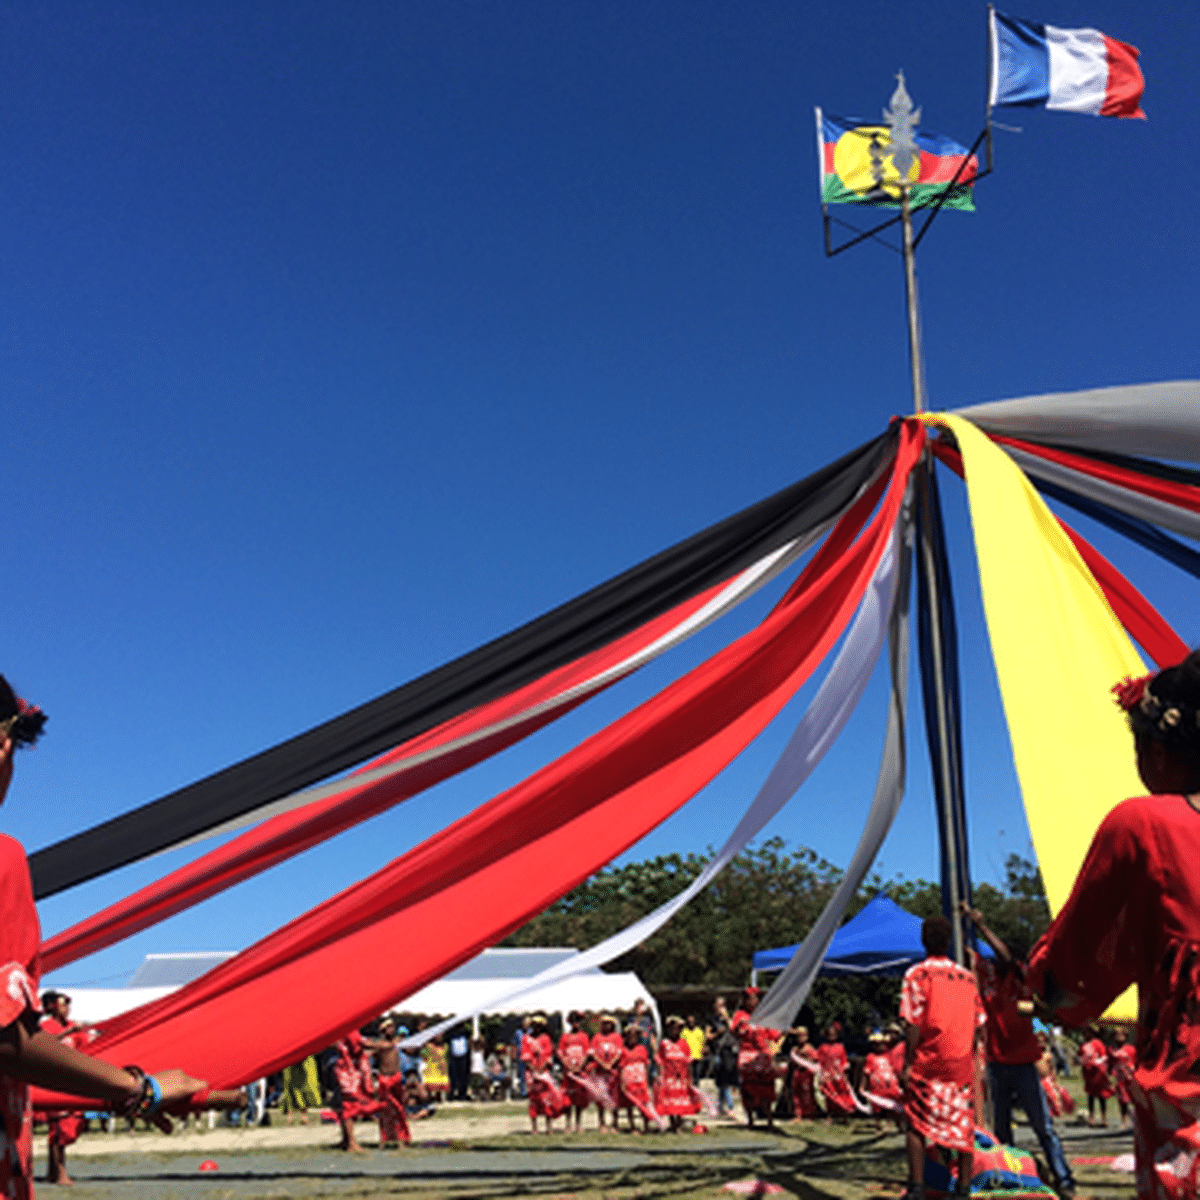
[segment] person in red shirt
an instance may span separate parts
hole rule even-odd
[[[385,1106],[375,1098],[370,1059],[370,1050],[375,1043],[368,1043],[357,1030],[351,1030],[336,1044],[337,1056],[333,1069],[336,1088],[334,1103],[342,1136],[340,1150],[362,1154],[363,1149],[355,1137],[354,1123],[374,1116]]]
[[[869,1036],[869,1049],[863,1064],[861,1088],[872,1112],[877,1116],[888,1114],[898,1119],[903,1109],[903,1091],[889,1055],[886,1035],[876,1031]]]
[[[648,1131],[652,1122],[659,1128],[664,1128],[665,1124],[653,1105],[649,1087],[649,1055],[642,1034],[641,1027],[631,1022],[626,1025],[623,1032],[623,1049],[621,1054],[619,1072],[619,1106],[627,1110],[630,1132],[635,1132],[633,1109],[637,1109],[643,1117],[643,1129]]]
[[[951,924],[945,917],[926,918],[922,926],[922,941],[928,957],[908,969],[902,981],[900,1015],[906,1030],[906,1059],[900,1080],[905,1092],[909,1181],[905,1200],[924,1198],[924,1166],[927,1142],[958,1153],[957,1194],[968,1195],[973,1174],[975,1055],[986,1018],[973,974],[947,957],[951,939]]]
[[[1136,1060],[1136,1049],[1130,1042],[1124,1028],[1118,1027],[1112,1033],[1112,1047],[1109,1053],[1112,1078],[1119,1105],[1122,1129],[1127,1124],[1131,1102],[1131,1088]]]
[[[753,1128],[755,1115],[765,1115],[768,1129],[774,1128],[774,1109],[776,1094],[776,1074],[773,1055],[773,1044],[780,1032],[751,1024],[752,1015],[759,1002],[760,994],[756,986],[744,989],[741,1006],[734,1014],[730,1028],[739,1045],[738,1064],[743,1106],[749,1127]]]
[[[1013,1145],[1012,1102],[1014,1095],[1039,1141],[1060,1196],[1074,1195],[1075,1183],[1055,1129],[1037,1069],[1043,1051],[1032,1025],[1033,1004],[1032,993],[1025,979],[1024,961],[1030,948],[1011,937],[1009,946],[989,929],[980,913],[963,902],[961,909],[995,953],[993,959],[974,954],[976,980],[986,1015],[986,1055],[994,1118],[993,1130],[1000,1143]]]
[[[794,1031],[796,1042],[789,1055],[793,1067],[792,1078],[793,1113],[795,1119],[814,1119],[821,1114],[816,1099],[816,1082],[821,1070],[820,1062],[810,1041],[807,1026],[797,1026]]]
[[[593,1079],[597,1086],[598,1094],[607,1096],[607,1101],[597,1101],[599,1112],[599,1127],[601,1131],[616,1130],[616,1115],[619,1098],[619,1072],[621,1056],[624,1048],[624,1040],[618,1031],[615,1018],[608,1014],[603,1014],[599,1019],[599,1031],[593,1036],[591,1047]],[[611,1127],[606,1124],[606,1115],[613,1112],[613,1123]]]
[[[848,1078],[849,1061],[845,1048],[840,1040],[841,1024],[835,1021],[825,1030],[825,1042],[816,1049],[816,1055],[821,1067],[820,1086],[828,1124],[834,1116],[849,1116],[860,1110]]]
[[[41,1007],[38,994],[41,934],[25,852],[15,839],[0,834],[0,1018],[0,1115],[4,1134],[0,1156],[0,1195],[9,1200],[29,1200],[33,1197],[31,1084],[104,1102],[120,1115],[142,1117],[170,1127],[165,1111],[178,1111],[190,1102],[208,1095],[205,1084],[177,1069],[146,1075],[137,1067],[120,1068],[82,1053],[39,1026]],[[6,798],[14,773],[15,748],[34,744],[42,732],[46,715],[17,697],[8,682],[0,675],[0,804]],[[245,1094],[229,1093],[229,1106],[245,1106]]]
[[[1037,1065],[1038,1073],[1048,1109],[1053,1118],[1071,1114],[1075,1107],[1073,1098],[1058,1081],[1056,1061],[1047,1035],[1039,1032],[1038,1041],[1043,1051]]]
[[[1070,895],[1030,957],[1030,981],[1059,1021],[1077,1028],[1097,1019],[1128,986],[1138,986],[1136,1055],[1130,1093],[1133,1110],[1135,1175],[1139,1199],[1195,1197],[1200,1189],[1200,971],[1200,837],[1200,654],[1194,651],[1179,665],[1137,680],[1124,680],[1113,689],[1132,730],[1138,773],[1149,794],[1125,800],[1110,811],[1098,827]]]
[[[693,1115],[702,1110],[698,1090],[693,1086],[691,1076],[691,1054],[689,1046],[681,1037],[684,1022],[682,1018],[673,1015],[666,1018],[663,1036],[659,1043],[657,1054],[659,1072],[654,1091],[654,1105],[657,1112],[668,1117],[672,1131],[679,1131],[684,1116]]]
[[[45,1114],[48,1128],[47,1150],[48,1154],[47,1182],[68,1186],[73,1184],[66,1167],[66,1148],[76,1141],[86,1122],[81,1114],[68,1112],[49,1112]],[[74,1049],[82,1050],[89,1040],[85,1030],[73,1022],[70,1015],[71,1001],[66,994],[52,990],[42,993],[41,1001],[44,1014],[39,1023],[40,1028]]]
[[[1100,1115],[1099,1126],[1107,1127],[1107,1099],[1115,1094],[1110,1068],[1108,1049],[1099,1029],[1094,1026],[1090,1031],[1092,1036],[1080,1046],[1078,1057],[1082,1072],[1084,1085],[1088,1101],[1088,1124],[1096,1125],[1095,1108],[1099,1108]]]
[[[591,1054],[591,1039],[582,1028],[583,1016],[577,1010],[568,1014],[569,1031],[560,1037],[557,1052],[562,1069],[564,1090],[574,1113],[574,1129],[580,1131],[582,1113],[592,1103],[594,1096],[585,1074],[588,1061]],[[568,1114],[568,1129],[570,1125],[570,1114]]]
[[[537,1132],[537,1117],[545,1117],[547,1134],[553,1132],[553,1120],[570,1108],[567,1097],[554,1081],[551,1071],[555,1051],[554,1044],[548,1033],[548,1022],[544,1013],[534,1015],[530,1031],[521,1042],[521,1059],[526,1063],[526,1080],[528,1099],[528,1109],[533,1132]]]

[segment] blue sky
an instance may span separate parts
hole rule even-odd
[[[45,744],[23,757],[0,826],[34,849],[168,792],[368,699],[493,637],[846,452],[910,407],[900,258],[874,245],[826,262],[819,223],[812,106],[875,118],[902,67],[927,127],[969,142],[983,125],[985,5],[973,3],[668,3],[142,4],[0,5],[1,212],[0,339],[9,524],[3,672],[52,715]],[[1142,49],[1147,123],[1008,110],[976,215],[945,213],[921,248],[920,273],[931,405],[1197,375],[1195,61],[1200,15],[1192,6],[1056,2],[1024,17],[1099,28]],[[62,974],[59,982],[122,981],[148,950],[240,948],[424,838],[667,682],[762,614],[770,596],[529,742],[301,858]],[[989,657],[961,488],[946,480],[964,658],[969,802],[975,877],[997,879],[1006,853],[1029,850]],[[844,863],[868,804],[884,723],[878,679],[839,744],[771,831]],[[701,849],[724,838],[802,711],[810,686],[747,755],[630,855]],[[914,711],[909,797],[881,858],[884,874],[934,875],[937,861],[923,729]],[[1185,579],[1138,549],[1096,536],[1192,644],[1200,638]],[[41,906],[50,933],[184,861],[189,850],[130,867]]]

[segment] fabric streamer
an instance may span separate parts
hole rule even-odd
[[[1200,515],[1180,506],[1133,491],[1086,473],[1072,469],[1011,445],[1007,451],[1026,473],[1038,480],[1052,483],[1142,521],[1157,525],[1196,540],[1200,540]]]
[[[884,747],[872,803],[856,850],[827,905],[753,1013],[750,1021],[758,1027],[789,1029],[810,992],[834,934],[840,926],[848,906],[871,867],[899,809],[905,787],[905,736],[909,643],[909,614],[913,533],[911,484],[901,528],[898,580],[889,617],[889,660],[891,687]]]
[[[1189,647],[1150,603],[1108,560],[1069,525],[1060,521],[1061,526],[1101,587],[1107,600],[1123,626],[1160,669],[1178,664],[1189,654]]]
[[[1149,601],[1117,568],[1066,522],[1057,517],[1060,525],[1083,559],[1085,564],[1101,588],[1108,603],[1123,626],[1161,669],[1176,664],[1190,652],[1186,644]],[[964,473],[961,456],[956,449],[939,442],[933,446],[935,455],[963,479]],[[1046,485],[1035,483],[1039,491],[1056,498],[1061,489],[1050,490]],[[1092,502],[1081,502],[1081,511],[1090,511]],[[1079,498],[1064,494],[1065,502],[1072,503]],[[1119,514],[1111,514],[1123,521]]]
[[[1076,494],[1057,484],[1035,478],[1035,485],[1042,494],[1066,504],[1132,540],[1195,577],[1200,578],[1200,553],[1147,522],[1117,511],[1103,504]]]
[[[1200,462],[1200,431],[1194,417],[1200,406],[1200,381],[1189,380],[1096,389],[989,402],[955,410],[957,414],[986,432],[1063,446],[1181,461]]]
[[[809,577],[808,592],[649,700],[544,768],[383,868],[168,996],[112,1019],[88,1051],[113,1062],[137,1062],[150,1072],[175,1063],[219,1089],[261,1076],[306,1056],[497,942],[633,844],[706,785],[777,714],[835,644],[861,600],[890,540],[909,475],[924,443],[924,430],[909,421],[899,428],[891,483],[862,539],[830,569]],[[265,1025],[245,1018],[270,1004],[280,1017]],[[73,1100],[40,1092],[37,1104],[70,1108]],[[305,1005],[278,1005],[285,996],[304,996]]]
[[[992,440],[1007,448],[1015,449],[1136,493],[1194,512],[1200,512],[1200,487],[1156,474],[1147,474],[1101,459],[1000,435],[992,435]]]
[[[1123,715],[1111,699],[1110,688],[1123,677],[1144,674],[1144,666],[1086,565],[1040,496],[1007,454],[967,421],[952,414],[924,414],[921,419],[950,430],[962,455],[989,634],[1026,813],[1052,912],[1057,912],[1065,901],[1099,822],[1118,801],[1142,792]],[[1063,820],[1064,806],[1070,804],[1070,820]]]
[[[940,874],[943,914],[953,921],[958,915],[949,910],[953,893],[970,902],[971,889],[962,758],[962,732],[957,630],[951,580],[936,475],[930,462],[924,496],[918,488],[918,509],[927,501],[929,513],[922,512],[917,528],[918,550],[918,644],[926,736],[930,756],[937,809],[940,856]]]
[[[41,950],[43,972],[57,969],[130,936],[243,881],[403,801],[529,735],[724,615],[796,560],[828,526],[824,525],[772,552],[723,586],[715,587],[596,652],[551,673],[510,695],[471,711],[403,745],[348,778],[281,801],[282,811],[262,824],[47,940]]]
[[[602,966],[642,943],[706,888],[781,809],[805,781],[840,734],[865,689],[879,655],[896,594],[901,544],[909,512],[904,510],[843,645],[813,701],[801,719],[776,764],[720,850],[686,888],[659,907],[598,944],[544,970],[532,978],[516,981],[480,999],[470,1007],[402,1042],[411,1051],[476,1014],[505,1010],[520,997],[567,977]]]
[[[664,551],[519,628],[384,695],[207,778],[29,855],[35,898],[43,898],[131,862],[185,842],[352,767],[535,680],[606,645],[739,572],[844,510],[894,455],[895,427],[803,480]]]

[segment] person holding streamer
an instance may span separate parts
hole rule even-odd
[[[0,1120],[4,1135],[0,1142],[0,1195],[17,1200],[33,1197],[31,1084],[62,1093],[104,1101],[120,1116],[145,1118],[170,1131],[169,1111],[177,1111],[198,1100],[210,1103],[206,1083],[176,1069],[148,1075],[135,1066],[120,1068],[83,1053],[38,1025],[42,1010],[38,995],[40,930],[25,853],[15,839],[0,834],[0,1020]],[[5,799],[13,778],[15,749],[35,745],[47,719],[41,711],[18,698],[4,677],[0,675],[0,804]]]
[[[1137,1194],[1142,1199],[1197,1197],[1200,1156],[1200,870],[1200,670],[1200,652],[1194,651],[1179,665],[1113,687],[1133,734],[1138,773],[1149,794],[1125,800],[1112,809],[1098,827],[1067,902],[1031,952],[1029,982],[1060,1021],[1077,1027],[1095,1020],[1132,984],[1139,986],[1139,1010],[1135,1061],[1129,1088],[1133,1111]]]
[[[69,1186],[73,1184],[66,1167],[66,1149],[76,1141],[86,1122],[82,1114],[67,1112],[50,1112],[45,1114],[48,1129],[47,1146],[47,1182]],[[86,1030],[72,1021],[70,1013],[71,1001],[69,996],[54,990],[48,990],[40,996],[43,1014],[38,1026],[74,1049],[82,1049],[89,1039]]]
[[[768,1129],[774,1129],[774,1109],[776,1098],[776,1072],[773,1053],[775,1040],[780,1037],[779,1031],[752,1025],[752,1015],[759,1004],[760,990],[751,985],[743,990],[741,1005],[732,1018],[731,1029],[739,1044],[738,1065],[743,1106],[748,1127],[753,1128],[756,1115],[764,1115]]]
[[[1074,1180],[1053,1122],[1037,1069],[1043,1051],[1033,1027],[1033,1006],[1023,964],[1028,956],[1029,942],[1018,935],[1004,942],[987,926],[981,913],[962,900],[959,909],[992,948],[994,957],[973,954],[977,985],[986,1015],[986,1057],[994,1117],[992,1128],[998,1140],[1005,1145],[1013,1145],[1012,1104],[1014,1096],[1037,1137],[1060,1195],[1074,1194]]]
[[[623,1037],[617,1030],[617,1022],[611,1014],[602,1014],[599,1019],[599,1031],[593,1035],[591,1046],[592,1073],[598,1096],[597,1105],[599,1117],[599,1128],[602,1133],[610,1130],[616,1133],[619,1093],[619,1080],[620,1062],[624,1047]],[[612,1126],[606,1125],[606,1115],[610,1111],[613,1115]]]

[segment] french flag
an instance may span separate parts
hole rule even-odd
[[[990,18],[991,76],[989,106],[1015,105],[1115,117],[1146,118],[1140,104],[1145,82],[1138,62],[1139,50],[1092,29],[1065,29],[1008,16],[991,9]]]

